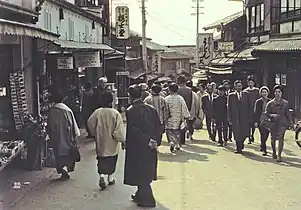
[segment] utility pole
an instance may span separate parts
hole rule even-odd
[[[196,69],[198,69],[200,65],[200,58],[199,47],[200,49],[199,43],[200,45],[199,40],[199,22],[200,22],[199,20],[200,14],[205,14],[200,12],[200,9],[202,9],[205,7],[200,7],[200,2],[204,2],[204,0],[197,0],[193,0],[194,3],[196,1],[196,7],[192,7],[192,8],[196,8],[196,13],[192,13],[191,15],[196,15],[196,50],[195,48],[196,52]]]
[[[146,37],[146,15],[145,0],[141,0],[141,4],[142,20],[142,53],[143,69],[145,73],[145,83],[148,84],[148,80],[147,73],[148,73],[147,56]]]

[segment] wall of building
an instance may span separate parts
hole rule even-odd
[[[42,6],[41,14],[38,21],[37,25],[41,28],[61,35],[59,39],[79,42],[102,43],[102,28],[101,24],[95,22],[95,29],[92,29],[93,20],[82,16],[71,11],[63,7],[64,20],[60,20],[60,11],[59,13],[60,6],[46,1]]]
[[[5,0],[5,2],[19,6],[27,9],[34,10],[35,10],[36,4],[36,0]]]
[[[179,70],[184,69],[189,72],[190,71],[189,66],[189,59],[162,59],[161,57],[161,73],[165,75],[163,76],[171,76],[169,75],[175,76],[179,74]]]

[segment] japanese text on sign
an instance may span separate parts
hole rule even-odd
[[[116,9],[116,37],[119,39],[128,39],[129,37],[129,8],[126,6],[117,6]]]

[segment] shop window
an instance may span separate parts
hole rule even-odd
[[[46,30],[51,31],[52,31],[52,22],[51,20],[52,16],[50,12],[46,10],[45,9],[44,16],[44,26]]]
[[[68,32],[69,38],[70,41],[74,41],[75,32],[74,31],[74,19],[73,21],[70,17],[68,23],[69,30],[69,34]]]
[[[249,33],[259,32],[264,30],[264,23],[265,17],[264,4],[259,4],[248,8],[248,12],[247,13],[248,17],[246,18],[250,21],[248,21]]]
[[[294,24],[293,32],[301,32],[301,20],[299,21],[295,21]]]

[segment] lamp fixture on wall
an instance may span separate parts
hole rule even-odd
[[[59,8],[59,19],[62,20],[64,19],[64,13],[63,8]]]

